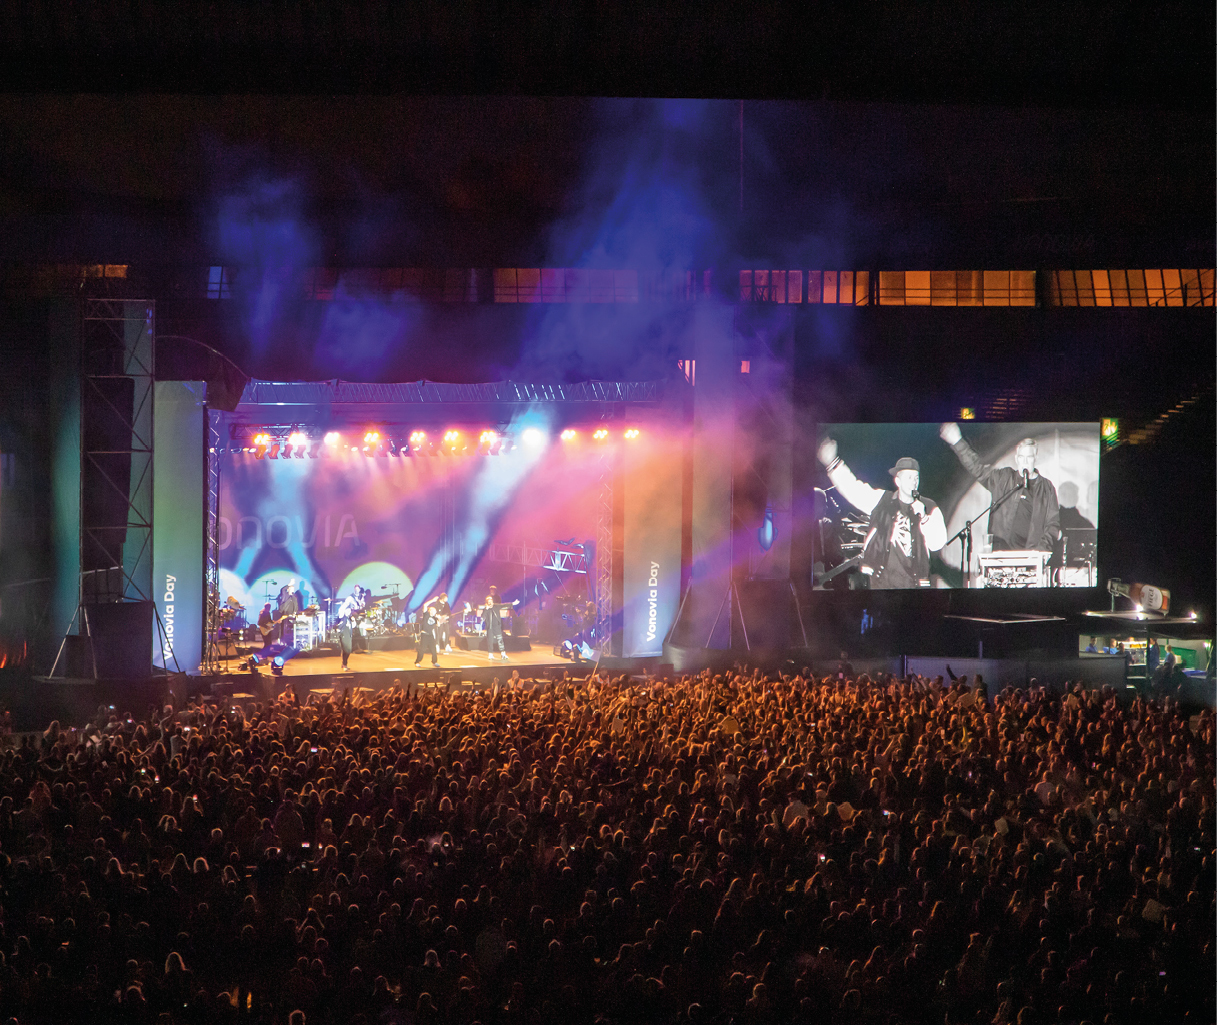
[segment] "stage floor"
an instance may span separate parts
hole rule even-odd
[[[312,676],[342,676],[365,673],[410,672],[417,670],[451,672],[465,670],[505,669],[508,676],[513,668],[520,669],[522,675],[525,668],[539,666],[568,666],[572,664],[555,657],[549,649],[509,652],[506,658],[491,659],[487,652],[472,650],[455,650],[438,654],[438,666],[433,666],[426,655],[420,665],[414,665],[415,649],[409,649],[352,652],[348,661],[349,671],[343,672],[340,656],[296,657],[286,661],[283,668],[283,677]],[[224,671],[224,675],[237,675],[244,658],[229,659]],[[262,671],[267,673],[268,667],[263,664]]]

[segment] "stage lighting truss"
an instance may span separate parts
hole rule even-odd
[[[538,427],[527,427],[514,434],[501,424],[491,427],[453,426],[429,431],[421,427],[410,429],[395,425],[381,425],[343,431],[297,424],[254,427],[233,424],[227,449],[221,444],[213,451],[252,454],[258,459],[295,459],[346,456],[376,457],[445,456],[479,455],[494,456],[509,453],[522,446],[534,450],[546,444],[553,435]],[[612,442],[614,438],[632,442],[638,440],[643,432],[637,427],[618,428],[602,423],[593,428],[563,427],[556,437],[569,446],[587,438],[600,445]]]

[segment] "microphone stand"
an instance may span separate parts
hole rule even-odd
[[[971,559],[973,544],[971,529],[975,522],[982,518],[989,515],[1007,501],[1010,497],[1024,489],[1027,485],[1021,484],[998,499],[992,500],[986,510],[974,517],[966,520],[965,525],[944,544],[944,548],[956,540],[960,540],[961,546],[962,565],[964,570],[965,586],[970,588],[972,583]]]

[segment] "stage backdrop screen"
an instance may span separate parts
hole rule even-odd
[[[612,514],[612,498],[606,503],[602,483],[624,459],[626,516],[625,597],[631,649],[658,651],[674,613],[679,585],[680,497],[678,463],[674,484],[654,467],[670,461],[645,454],[662,448],[645,428],[629,442],[619,433],[602,442],[583,429],[564,439],[555,430],[531,430],[517,426],[512,445],[492,454],[479,451],[477,428],[469,429],[470,445],[458,454],[368,454],[357,442],[363,428],[314,453],[271,458],[271,452],[245,449],[220,455],[219,579],[221,601],[237,611],[233,627],[253,625],[266,602],[276,611],[282,590],[296,591],[298,608],[316,605],[332,615],[335,603],[359,584],[404,620],[429,597],[446,590],[455,612],[482,604],[492,583],[505,601],[519,600],[511,628],[547,645],[567,640],[596,649],[609,633],[595,622],[597,537],[612,536],[601,519]]]
[[[1100,437],[1097,423],[979,423],[969,421],[945,424],[823,424],[818,427],[814,587],[823,588],[908,589],[922,587],[1089,587],[1096,583]]]

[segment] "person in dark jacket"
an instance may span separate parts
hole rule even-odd
[[[991,494],[993,510],[990,514],[988,533],[993,534],[993,550],[1030,550],[1052,552],[1061,536],[1059,505],[1055,485],[1036,470],[1038,446],[1034,439],[1026,438],[1019,442],[1015,454],[1015,467],[999,467],[984,462],[963,438],[958,423],[943,423],[939,435],[950,445],[964,468]]]
[[[821,443],[817,455],[838,493],[871,519],[863,547],[861,570],[870,580],[871,588],[913,588],[930,586],[930,553],[939,551],[946,542],[946,530],[941,511],[936,503],[918,493],[919,463],[911,457],[901,457],[889,471],[895,484],[895,491],[877,489],[857,479],[839,456],[837,442],[829,437]]]

